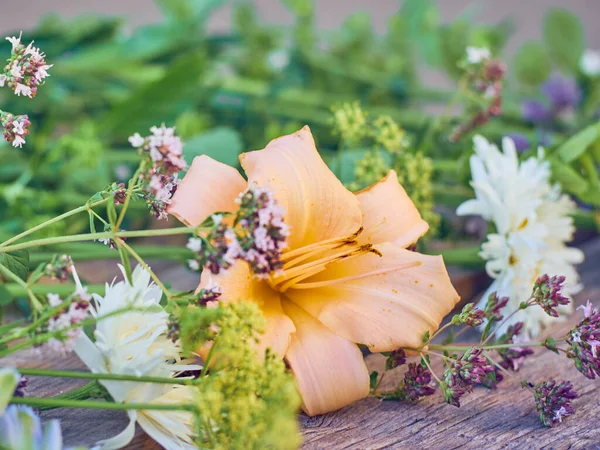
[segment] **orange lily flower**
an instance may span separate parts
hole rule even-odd
[[[269,347],[287,361],[294,373],[306,413],[316,415],[335,410],[367,396],[369,392],[369,374],[357,343],[363,344],[375,352],[391,351],[400,347],[419,348],[424,333],[437,330],[442,319],[458,303],[459,297],[452,285],[441,257],[423,255],[406,249],[426,233],[428,227],[392,171],[380,182],[356,194],[347,190],[325,164],[317,150],[309,128],[305,127],[296,133],[273,140],[265,149],[242,154],[239,160],[248,177],[247,183],[237,170],[205,156],[196,157],[174,196],[169,212],[188,225],[195,227],[216,211],[236,211],[235,199],[250,185],[269,187],[277,200],[286,210],[285,221],[291,227],[287,247],[282,255],[283,271],[266,280],[253,277],[247,264],[239,261],[227,271],[212,278],[221,285],[225,301],[253,300],[262,308],[268,328],[262,338],[261,348]],[[205,285],[207,276],[203,276],[200,285]]]

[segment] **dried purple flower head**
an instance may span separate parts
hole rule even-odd
[[[581,99],[581,91],[575,79],[571,78],[567,78],[557,73],[553,73],[541,86],[541,91],[543,95],[547,97],[555,111],[559,111],[577,106]]]
[[[525,121],[530,122],[536,124],[540,124],[548,122],[552,119],[552,114],[549,108],[544,104],[536,100],[527,100],[522,103],[521,108],[521,113]]]
[[[3,74],[0,74],[0,87],[6,84],[18,96],[23,95],[32,98],[37,94],[37,87],[43,84],[45,78],[49,76],[47,70],[53,66],[46,64],[45,58],[45,54],[37,48],[33,46],[33,40],[26,48],[21,42],[21,36],[17,37],[6,38],[12,45],[11,55],[5,68]]]
[[[401,348],[391,351],[388,357],[387,357],[385,366],[386,370],[390,370],[405,364],[406,362],[406,356],[405,351]]]
[[[3,137],[6,142],[11,143],[13,147],[17,147],[21,148],[25,142],[25,138],[29,133],[30,122],[27,115],[22,115],[16,116],[10,113],[0,111],[0,120],[3,130]]]
[[[600,376],[600,313],[597,309],[593,308],[589,300],[583,309],[584,313],[584,318],[569,334],[566,341],[569,346],[567,353],[567,357],[573,359],[576,367],[586,378],[593,379]]]
[[[196,296],[194,300],[190,301],[191,304],[202,307],[206,306],[210,303],[218,301],[222,294],[221,287],[217,284],[210,283],[203,288],[202,288],[195,294]]]
[[[239,210],[234,225],[239,225],[242,231],[238,233],[242,257],[251,267],[253,273],[260,278],[266,278],[272,273],[282,269],[281,253],[287,245],[286,239],[289,234],[289,227],[284,221],[284,210],[277,202],[269,189],[258,187],[251,187],[239,196],[236,201],[239,205]]]
[[[538,384],[534,388],[534,399],[536,404],[536,408],[540,415],[540,419],[544,425],[550,427],[562,421],[564,417],[571,415],[575,412],[571,404],[572,400],[578,398],[578,394],[573,389],[572,383],[568,381],[563,381],[557,385],[556,381],[552,380]]]
[[[517,151],[522,152],[526,151],[530,146],[530,143],[528,139],[525,135],[518,133],[512,133],[506,136],[513,140],[513,142]]]
[[[111,187],[111,191],[113,195],[115,205],[116,204],[123,204],[125,201],[127,193],[127,189],[124,183],[114,183]]]
[[[491,322],[499,321],[503,319],[501,311],[507,304],[510,298],[506,297],[498,298],[497,292],[492,292],[489,296],[484,310],[486,319]]]
[[[18,397],[25,397],[27,393],[27,387],[29,379],[26,377],[22,376],[21,375],[18,383],[13,394],[13,396]]]
[[[180,327],[179,318],[171,313],[168,318],[167,325],[167,339],[170,339],[175,344],[179,339]]]
[[[222,223],[221,223],[210,231],[206,238],[207,245],[203,246],[199,253],[199,258],[201,262],[201,266],[204,267],[212,273],[216,275],[225,270],[229,269],[241,255],[241,248],[236,234],[233,229]]]
[[[546,274],[545,275],[538,277],[534,285],[531,302],[542,307],[547,314],[553,317],[558,317],[558,313],[555,308],[556,308],[560,305],[568,305],[571,301],[566,297],[562,296],[561,290],[562,291],[565,280],[565,276],[553,276],[551,277]]]
[[[469,303],[463,307],[463,309],[460,314],[454,315],[451,322],[454,325],[462,325],[464,324],[473,327],[479,326],[483,323],[485,316],[485,312],[478,308],[476,308],[474,303]]]
[[[450,360],[449,365],[444,372],[444,384],[443,388],[445,401],[455,406],[460,407],[460,399],[463,395],[472,391],[474,385],[483,383],[489,378],[490,374],[496,374],[496,369],[484,354],[483,356],[483,349],[478,347],[474,347],[467,350],[460,359],[456,359]]]
[[[415,401],[422,397],[432,395],[434,394],[435,390],[431,383],[431,372],[421,364],[409,363],[407,372],[405,373],[403,382],[402,383],[402,389],[405,399],[411,401]]]
[[[67,281],[73,270],[73,262],[70,256],[65,254],[61,255],[54,255],[51,260],[44,269],[44,275],[63,281]]]

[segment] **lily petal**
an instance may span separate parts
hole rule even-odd
[[[262,355],[268,346],[278,355],[283,358],[290,344],[290,336],[295,330],[293,322],[283,311],[281,304],[280,294],[271,288],[264,281],[253,278],[248,264],[239,263],[217,276],[207,274],[204,270],[199,288],[211,283],[218,283],[222,289],[225,302],[251,301],[258,304],[266,320],[265,333],[261,336],[257,351]],[[198,353],[202,356],[205,349],[198,349]]]
[[[396,172],[391,170],[383,180],[355,194],[360,202],[363,218],[364,231],[359,237],[359,242],[364,243],[378,244],[389,242],[405,248],[413,244],[428,231],[429,225],[422,218],[416,207],[399,182]]]
[[[294,134],[281,137],[270,142],[265,149],[241,154],[240,160],[251,184],[270,187],[274,191],[276,200],[286,209],[285,219],[292,229],[288,242],[291,249],[328,239],[347,236],[355,232],[362,224],[362,216],[358,200],[351,192],[347,190],[326,165],[317,151],[310,129],[306,126]]]
[[[190,168],[179,185],[168,208],[168,212],[176,217],[182,222],[189,226],[196,226],[202,223],[207,217],[216,212],[233,212],[238,208],[234,201],[240,193],[245,190],[247,185],[240,173],[234,168],[219,162],[205,155],[195,157]]]
[[[286,359],[294,373],[298,387],[303,399],[303,408],[308,415],[313,416],[338,409],[367,396],[369,392],[369,374],[360,351],[356,345],[332,332],[292,302],[284,300],[283,305],[284,310],[292,319],[296,327],[296,333],[292,335],[291,345],[286,355]]]
[[[374,352],[390,351],[400,347],[417,348],[426,330],[432,333],[437,329],[444,316],[450,312],[459,300],[459,296],[452,285],[441,257],[424,255],[406,250],[392,244],[384,244],[376,247],[383,253],[382,257],[371,254],[333,264],[322,273],[306,281],[316,286],[310,289],[290,288],[286,293],[287,297],[336,333],[353,342],[365,344]]]
[[[128,411],[130,421],[126,428],[121,432],[111,438],[99,441],[95,444],[94,448],[98,448],[102,450],[114,450],[122,448],[126,446],[133,440],[135,433],[135,429],[136,419],[137,415],[135,411]]]

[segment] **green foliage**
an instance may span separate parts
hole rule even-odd
[[[576,16],[564,9],[552,8],[546,13],[543,25],[543,33],[546,46],[551,57],[557,66],[568,72],[575,72],[579,66],[579,62],[585,48],[585,41],[582,27],[580,21]]]
[[[458,78],[462,72],[457,63],[465,58],[465,48],[469,45],[470,27],[466,21],[457,19],[454,23],[440,27],[440,44],[442,64],[447,73],[454,78]]]
[[[29,272],[29,252],[24,249],[22,250],[16,250],[12,252],[4,253],[0,253],[0,263],[4,266],[14,274],[23,280],[26,280]]]
[[[522,83],[527,85],[536,86],[540,84],[547,79],[551,72],[552,68],[552,64],[546,49],[542,43],[533,41],[529,41],[522,45],[517,52],[514,58],[515,73],[518,80]]]
[[[232,166],[236,166],[239,164],[238,159],[238,155],[243,151],[243,144],[240,136],[237,132],[230,128],[218,127],[204,133],[202,133],[186,141],[184,147],[184,155],[187,162],[191,164],[194,157],[204,154],[209,156],[225,164]]]

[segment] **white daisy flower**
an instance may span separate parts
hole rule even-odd
[[[595,77],[600,75],[600,52],[588,49],[586,49],[581,57],[580,62],[580,68],[582,72],[586,75],[590,77]]]
[[[580,291],[579,277],[574,265],[583,262],[583,254],[580,249],[566,247],[566,243],[572,239],[574,228],[571,215],[576,207],[567,195],[562,194],[559,186],[550,184],[551,173],[549,164],[544,158],[543,149],[539,149],[538,156],[519,162],[514,142],[509,138],[504,138],[502,151],[481,136],[474,136],[475,152],[470,161],[475,198],[465,202],[457,208],[457,215],[478,215],[494,224],[497,232],[489,234],[481,249],[480,255],[486,262],[486,271],[494,281],[482,299],[482,304],[491,292],[497,292],[499,296],[510,298],[505,315],[517,309],[521,303],[528,300],[535,280],[542,275],[564,275],[567,281],[563,293],[567,298]],[[535,336],[546,326],[557,319],[550,317],[540,308],[533,307],[518,312],[503,327],[500,334],[513,323],[522,321],[529,336]],[[563,313],[572,311],[572,305],[560,307]]]
[[[162,291],[150,281],[150,274],[139,265],[132,273],[132,286],[125,281],[106,285],[105,297],[94,294],[95,306],[91,309],[92,315],[98,317],[129,306],[137,310],[114,315],[99,321],[94,332],[95,342],[82,333],[76,342],[75,351],[82,361],[95,373],[108,373],[147,376],[169,377],[183,370],[199,370],[200,366],[182,364],[178,345],[166,338],[168,315],[159,304]],[[113,438],[97,443],[104,450],[124,447],[133,439],[136,422],[156,441],[168,450],[194,448],[194,416],[188,411],[170,411],[140,410],[128,412],[130,422],[126,429]],[[103,384],[116,402],[136,403],[142,402],[184,404],[194,396],[190,386],[121,381],[103,380]]]

